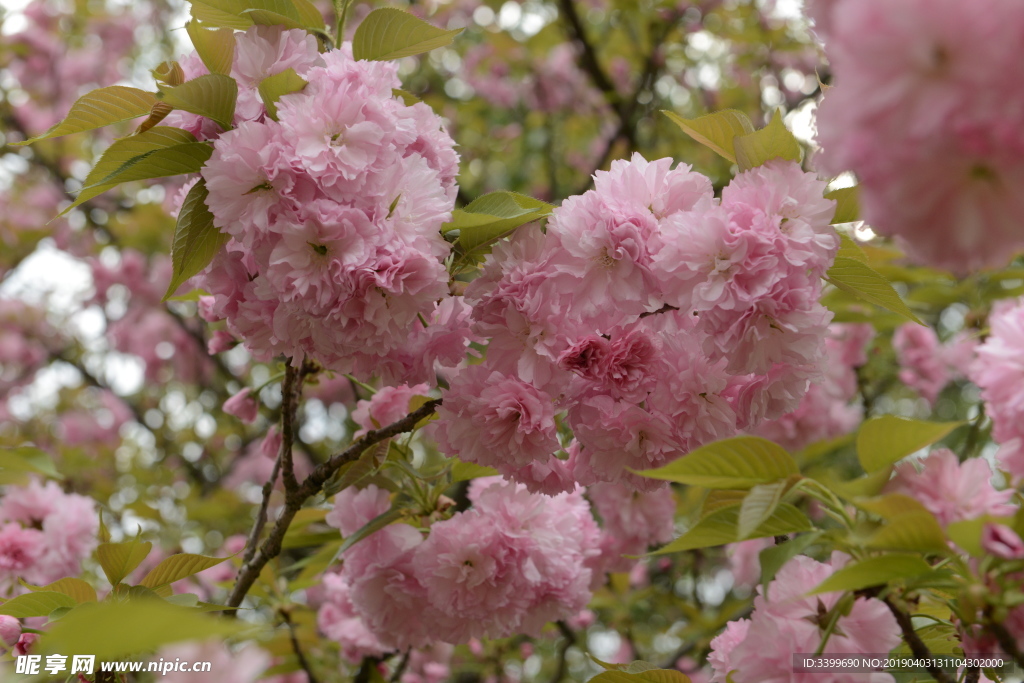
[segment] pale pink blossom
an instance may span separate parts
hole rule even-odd
[[[9,648],[15,646],[19,640],[21,635],[21,623],[17,618],[6,615],[0,615],[0,643],[4,644]]]
[[[554,420],[552,398],[532,385],[514,377],[490,370],[486,365],[476,365],[463,370],[454,380],[438,412],[435,434],[442,451],[461,460],[499,468],[520,468],[552,455],[559,447]]]
[[[254,644],[248,643],[241,647],[233,649],[220,640],[208,640],[200,642],[187,642],[165,646],[158,651],[159,659],[155,658],[150,662],[169,662],[173,663],[177,660],[184,662],[211,662],[210,670],[201,672],[191,671],[171,671],[161,676],[161,680],[170,683],[255,683],[262,679],[262,673],[270,666],[271,658],[269,654]]]
[[[369,484],[366,488],[360,490],[351,485],[336,495],[333,509],[325,517],[326,523],[340,530],[343,537],[347,537],[356,532],[373,519],[387,511],[391,507],[389,491],[379,488],[373,484]]]
[[[922,462],[919,470],[914,463],[905,463],[898,466],[895,475],[885,487],[886,492],[903,493],[917,499],[944,525],[953,522],[978,518],[984,515],[1001,516],[1012,515],[1016,509],[1009,503],[1015,492],[1011,489],[997,491],[991,483],[992,471],[988,462],[980,458],[970,458],[961,463],[954,452],[944,448],[933,450]]]
[[[259,413],[259,403],[256,398],[252,394],[251,388],[245,387],[225,401],[222,408],[225,413],[232,415],[247,423],[251,423],[255,421]]]
[[[406,416],[410,411],[410,401],[414,396],[426,394],[429,389],[426,383],[413,386],[403,385],[382,387],[368,400],[360,400],[352,414],[352,418],[361,428],[353,437],[358,438],[368,431],[379,429],[392,423]]]
[[[941,344],[935,332],[932,328],[913,323],[906,323],[898,328],[893,337],[893,345],[901,368],[899,374],[900,380],[912,388],[916,389],[930,404],[934,404],[940,392],[950,379],[942,354]]]
[[[327,638],[340,643],[342,656],[352,664],[358,664],[367,656],[380,657],[386,653],[387,649],[369,630],[353,606],[350,596],[351,588],[346,578],[340,574],[328,573],[323,576],[324,600],[317,612],[317,625]]]
[[[1024,559],[1024,542],[1012,528],[1003,524],[987,523],[983,526],[981,541],[982,548],[988,553],[1000,558],[1010,560]]]
[[[970,379],[981,388],[981,397],[985,404],[986,412],[993,420],[993,435],[996,441],[1005,444],[1015,438],[1024,437],[1024,302],[1018,299],[998,302],[989,317],[990,334],[977,350],[977,357],[970,369]],[[1024,475],[1023,469],[1011,472],[1017,476]]]

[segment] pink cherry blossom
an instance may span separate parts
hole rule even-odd
[[[552,455],[559,447],[555,426],[552,399],[537,388],[515,377],[492,371],[485,364],[466,368],[455,378],[438,413],[435,435],[442,450],[465,461],[496,467],[500,471],[505,468],[517,469]]]
[[[1013,529],[1003,524],[988,523],[983,526],[981,542],[982,548],[987,552],[997,557],[1009,560],[1024,559],[1024,542]]]
[[[911,463],[898,465],[895,475],[886,486],[885,491],[909,495],[920,502],[943,524],[977,518],[987,514],[994,516],[1012,515],[1015,509],[1009,502],[1015,493],[1012,489],[997,491],[991,483],[992,471],[988,462],[980,458],[971,458],[961,463],[953,452],[944,448],[933,450],[923,461],[920,470]]]
[[[251,388],[247,387],[241,390],[226,400],[222,407],[224,412],[239,418],[242,422],[251,423],[255,421],[259,413],[259,404],[256,397],[252,396]]]

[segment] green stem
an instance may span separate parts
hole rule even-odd
[[[371,396],[377,393],[377,389],[376,389],[369,385],[360,381],[355,378],[350,374],[343,375],[351,382],[358,386],[364,390],[370,393]]]
[[[348,10],[351,5],[353,0],[334,0],[334,6],[337,20],[335,32],[335,37],[336,47],[340,48],[344,40],[344,30],[347,18]]]

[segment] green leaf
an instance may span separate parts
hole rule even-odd
[[[472,463],[463,462],[453,458],[454,463],[451,468],[452,483],[470,480],[477,478],[497,475],[500,473],[493,468]]]
[[[49,454],[33,446],[20,446],[20,447],[0,449],[0,484],[24,482],[29,475],[41,475],[48,478],[60,480],[64,477],[57,471]]]
[[[131,168],[131,162],[140,163],[148,153],[161,149],[167,149],[189,144],[197,144],[194,136],[187,131],[178,128],[163,126],[156,126],[146,131],[116,140],[103,153],[83,182],[83,187],[73,203],[61,212],[61,217],[81,204],[124,181],[116,179],[112,182],[105,182],[106,178],[116,177],[118,171]],[[194,161],[189,157],[186,163],[194,166]],[[208,145],[203,144],[207,151],[209,153]],[[191,171],[178,171],[172,174]]]
[[[197,52],[204,64],[211,73],[229,74],[233,61],[235,40],[233,31],[229,28],[210,29],[197,21],[186,22],[185,28]]]
[[[884,415],[867,420],[861,427],[856,438],[858,458],[865,471],[870,472],[892,465],[903,458],[942,439],[964,422],[934,422],[915,420],[889,415]]]
[[[985,525],[990,523],[1006,525],[1012,529],[1013,517],[993,517],[986,515],[978,518],[953,522],[946,526],[946,533],[953,542],[971,555],[977,557],[983,557],[987,554],[981,545],[981,538]]]
[[[737,528],[740,506],[734,506],[716,510],[700,520],[690,529],[674,541],[651,554],[658,555],[700,548],[724,545],[738,540]],[[788,503],[780,503],[769,519],[750,534],[747,538],[759,538],[812,530],[810,522],[804,513]]]
[[[402,89],[392,88],[392,95],[402,100],[406,106],[412,106],[415,104],[423,102],[419,97],[412,93]]]
[[[25,145],[36,141],[90,130],[148,115],[158,98],[152,93],[125,86],[110,86],[95,90],[79,98],[72,106],[67,116],[45,133],[15,145]]]
[[[892,467],[885,467],[851,480],[845,481],[833,481],[826,477],[822,477],[822,482],[831,490],[847,500],[878,495],[890,478],[892,471]]]
[[[650,663],[643,660],[635,660],[631,662],[623,664],[610,663],[600,660],[588,653],[589,658],[607,671],[621,671],[634,674],[659,669],[656,665]]]
[[[163,300],[168,299],[184,282],[199,272],[209,264],[230,237],[219,231],[214,224],[213,216],[205,202],[208,192],[204,180],[200,180],[189,192],[184,201],[178,216],[171,252],[172,262],[172,278]]]
[[[22,582],[23,585],[33,592],[56,592],[66,595],[74,600],[76,604],[87,602],[97,602],[97,595],[95,589],[88,583],[81,579],[73,577],[66,577],[58,580],[44,586],[35,586]]]
[[[747,494],[747,490],[730,490],[714,489],[708,491],[701,508],[700,517],[702,518],[719,509],[727,507],[740,506]]]
[[[690,678],[681,672],[676,670],[650,668],[637,671],[631,673],[625,669],[605,671],[590,679],[590,683],[690,683]],[[646,664],[644,661],[639,664]]]
[[[871,499],[861,499],[853,501],[856,506],[885,520],[883,526],[863,543],[867,547],[888,550],[899,550],[942,553],[948,550],[946,535],[933,514],[925,508],[921,502],[907,495],[898,493],[890,493]]]
[[[754,128],[747,115],[738,110],[726,109],[693,119],[683,119],[671,111],[663,110],[663,113],[679,126],[685,133],[698,142],[708,147],[731,162],[736,163],[736,156],[733,138],[753,133]]]
[[[356,29],[352,45],[354,58],[358,60],[375,60],[380,61],[396,59],[419,54],[450,44],[463,29],[446,30],[435,27],[410,13],[394,8],[380,8],[371,12]]]
[[[738,538],[742,540],[752,533],[770,517],[780,503],[783,495],[788,488],[789,483],[786,479],[768,484],[763,484],[752,487],[741,503],[738,521]]]
[[[918,556],[910,555],[887,555],[865,559],[859,562],[849,564],[836,571],[811,591],[809,595],[840,591],[853,591],[884,584],[899,580],[910,579],[929,573],[932,569],[930,565]]]
[[[279,99],[284,95],[300,91],[307,85],[307,81],[298,75],[293,68],[289,68],[279,73],[269,76],[261,81],[258,87],[258,91],[269,116],[277,121],[277,110],[276,105]]]
[[[840,239],[840,246],[837,255],[839,257],[848,258],[865,263],[867,262],[867,257],[860,245],[847,235],[841,232],[837,232]]]
[[[518,227],[550,215],[554,207],[547,203],[518,193],[503,191],[497,191],[479,197],[465,207],[454,211],[452,220],[442,226],[441,231],[446,234],[458,230],[458,237],[455,241],[454,247],[462,262],[486,253],[492,244],[509,235]]]
[[[771,546],[760,551],[759,556],[760,574],[760,581],[766,596],[768,584],[772,581],[779,570],[790,560],[801,553],[821,538],[824,533],[815,530],[808,533],[801,534],[783,543]]]
[[[859,220],[859,186],[855,186],[836,189],[826,193],[824,198],[835,200],[837,203],[836,211],[831,222],[834,224],[847,223]]]
[[[783,122],[781,112],[777,112],[766,127],[755,132],[735,137],[733,141],[738,167],[742,171],[760,166],[772,159],[781,158],[799,163],[802,155],[802,151],[799,143]]]
[[[193,554],[181,553],[165,558],[144,577],[140,585],[153,588],[163,585],[168,585],[217,565],[229,558],[219,558]]]
[[[345,539],[337,553],[337,557],[341,555],[349,548],[361,540],[381,529],[402,518],[405,513],[403,509],[399,508],[391,508],[368,522],[362,527],[354,533]]]
[[[250,18],[254,25],[263,26],[281,26],[287,29],[302,29],[304,28],[301,22],[288,16],[272,11],[260,9],[248,9],[243,13]]]
[[[54,591],[41,591],[29,593],[14,597],[0,605],[0,615],[6,615],[18,618],[39,617],[48,615],[56,609],[65,608],[73,608],[78,604],[74,598],[62,592]]]
[[[839,289],[905,317],[919,324],[924,324],[904,303],[889,281],[865,263],[853,258],[839,256],[827,273],[826,280]]]
[[[763,438],[750,436],[742,436],[718,441],[699,448],[661,468],[635,472],[641,476],[716,489],[748,489],[760,484],[771,483],[799,473],[796,462],[788,452],[780,446]]]
[[[146,558],[152,548],[152,542],[140,542],[138,536],[131,541],[116,543],[100,543],[96,550],[96,557],[109,581],[112,586],[116,586]]]
[[[163,100],[175,108],[209,118],[217,123],[225,130],[231,129],[238,91],[237,84],[233,78],[224,74],[209,73],[190,80],[177,87],[162,89],[161,94]]]
[[[141,180],[179,175],[199,172],[214,150],[209,142],[189,142],[168,147],[151,150],[133,158],[123,164],[113,172],[100,180],[97,184],[83,188],[83,192],[90,192],[97,189],[101,192],[120,183]]]
[[[291,28],[302,28],[322,31],[325,27],[323,16],[309,0],[192,0],[192,16],[209,25],[244,30],[255,23],[263,25],[279,24]]]
[[[78,607],[54,625],[38,642],[38,649],[42,654],[63,653],[87,653],[96,655],[97,659],[121,659],[127,656],[154,650],[164,645],[181,641],[233,636],[252,629],[251,625],[238,620],[207,616],[194,609],[174,605],[161,600],[149,600],[122,602],[89,603]]]

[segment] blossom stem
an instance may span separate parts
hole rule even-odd
[[[307,500],[317,494],[326,482],[344,465],[356,461],[366,449],[394,436],[414,429],[421,420],[433,414],[443,400],[432,399],[399,420],[378,430],[369,431],[343,451],[334,455],[311,472],[296,490],[286,492],[286,502],[271,532],[261,546],[250,555],[248,551],[227,604],[233,607],[239,606],[267,563],[280,554],[284,537],[297,512]],[[255,549],[258,536],[250,535],[250,547]],[[265,495],[263,513],[265,519],[265,505],[270,495]],[[268,486],[264,486],[264,493],[268,492]]]
[[[882,599],[895,618],[904,636],[905,641],[915,658],[921,659],[930,662],[934,659],[932,654],[915,630],[910,615],[901,609],[896,604],[891,596],[887,596]],[[956,683],[954,678],[945,671],[934,664],[930,664],[925,667],[937,683]]]

